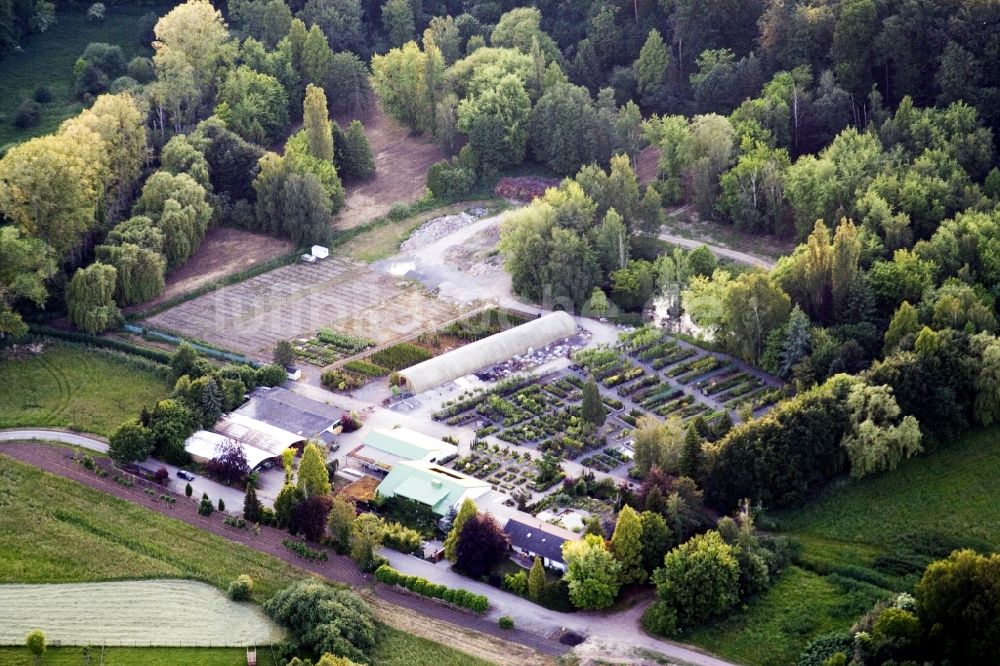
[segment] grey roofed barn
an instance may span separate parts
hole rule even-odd
[[[316,438],[326,431],[331,430],[340,423],[341,410],[324,403],[297,394],[284,388],[277,387],[271,389],[255,391],[244,405],[237,409],[234,413],[241,414],[307,438]]]

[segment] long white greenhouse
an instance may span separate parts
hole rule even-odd
[[[577,329],[574,319],[566,312],[554,312],[526,323],[477,341],[415,365],[400,372],[403,389],[413,393],[419,393],[446,383],[521,354],[575,334]]]

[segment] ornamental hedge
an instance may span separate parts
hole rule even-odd
[[[484,595],[476,594],[463,589],[455,589],[433,583],[421,577],[403,574],[386,564],[382,564],[375,572],[374,576],[377,581],[387,585],[398,585],[418,594],[432,598],[440,599],[451,604],[472,610],[477,613],[482,614],[487,610],[489,603],[488,598]]]

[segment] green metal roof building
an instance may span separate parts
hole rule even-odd
[[[397,496],[406,498],[429,507],[437,514],[441,516],[447,515],[451,507],[459,505],[464,499],[476,499],[491,491],[490,483],[427,462],[412,460],[401,460],[392,469],[386,477],[379,485],[376,492],[379,497],[391,498]]]

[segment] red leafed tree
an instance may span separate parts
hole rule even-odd
[[[294,510],[295,514],[295,525],[309,541],[317,542],[324,535],[328,516],[331,510],[333,499],[327,495],[316,495],[305,499],[297,504]]]
[[[478,513],[468,519],[459,534],[456,552],[456,568],[471,577],[478,579],[489,574],[509,556],[510,540],[492,515],[485,513]]]
[[[251,471],[242,445],[234,440],[228,439],[218,445],[216,449],[216,456],[206,464],[207,472],[215,478],[230,485],[240,485],[244,483]]]

